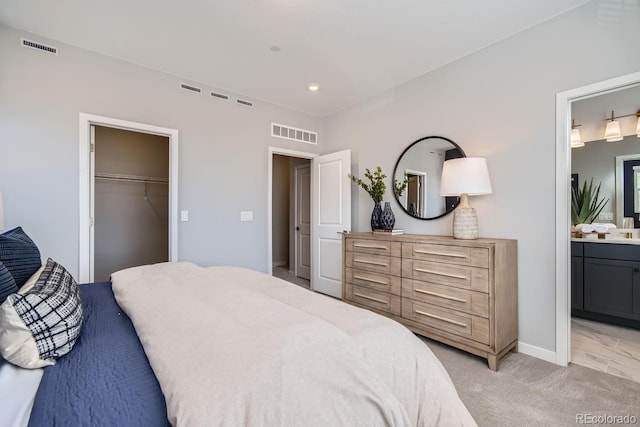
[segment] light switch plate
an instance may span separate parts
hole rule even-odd
[[[241,211],[240,214],[240,221],[253,221],[253,211]]]
[[[189,221],[189,211],[187,210],[181,210],[180,215],[180,220],[184,222]]]

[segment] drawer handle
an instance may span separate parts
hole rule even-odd
[[[454,301],[466,303],[468,301],[465,299],[463,299],[446,295],[416,288],[415,287],[415,292],[422,293]]]
[[[388,265],[388,264],[384,262],[372,261],[370,260],[354,259],[354,262],[358,263],[356,262],[367,264],[377,265],[387,267]]]
[[[443,253],[424,250],[415,249],[414,251],[415,253],[431,255],[442,256],[456,258],[467,258],[467,255],[461,254]]]
[[[447,273],[436,271],[425,269],[419,268],[415,268],[415,271],[443,276],[461,279],[468,280],[467,276],[455,275],[456,274]]]
[[[467,324],[466,324],[452,320],[447,318],[432,314],[424,312],[419,310],[415,310],[415,313],[419,314],[439,320],[456,325],[467,328]]]
[[[373,245],[365,244],[354,244],[354,247],[372,249],[376,249],[389,250],[389,248],[384,246]]]
[[[388,285],[388,282],[386,281],[378,280],[370,278],[364,277],[365,276],[353,275],[354,279],[358,279],[362,280],[379,284],[384,285]]]
[[[389,302],[380,299],[365,295],[355,292],[354,291],[354,296],[355,296],[363,298],[376,302],[381,303],[387,305],[388,303]]]

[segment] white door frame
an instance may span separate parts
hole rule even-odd
[[[570,268],[570,220],[571,156],[570,152],[571,108],[571,102],[586,99],[640,84],[640,72],[630,74],[566,91],[557,93],[556,98],[556,241],[556,334],[555,363],[566,367],[570,361],[571,339],[570,329],[571,325],[570,285],[571,281]]]
[[[272,232],[273,220],[272,216],[273,200],[273,154],[306,159],[313,159],[319,155],[309,152],[299,151],[270,146],[268,148],[268,168],[267,209],[267,266],[266,270],[269,275],[272,275],[273,271],[272,265],[273,259],[272,243],[273,237]],[[311,176],[310,203],[311,201],[311,220],[313,225],[313,176]],[[313,270],[313,243],[310,250],[311,261],[312,263],[311,267]],[[313,242],[313,226],[310,231],[311,233],[310,239]]]
[[[93,202],[92,185],[94,177],[94,172],[91,163],[91,126],[96,125],[169,137],[169,261],[178,261],[178,225],[177,221],[178,197],[178,130],[84,113],[79,113],[79,240],[79,273],[78,282],[83,283],[93,282],[94,278],[93,259],[93,228],[91,214],[91,209]]]

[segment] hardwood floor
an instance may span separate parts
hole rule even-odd
[[[274,266],[272,275],[310,290],[310,281],[306,279],[298,277],[291,271],[289,271],[287,267]]]
[[[572,322],[571,337],[572,341],[571,354],[571,362],[580,365],[620,377],[640,382],[640,330],[633,329],[591,321],[573,317]]]

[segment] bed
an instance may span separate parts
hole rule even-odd
[[[299,287],[269,275],[236,267],[200,267],[192,263],[182,262],[135,267],[112,274],[112,282],[78,285],[83,311],[82,330],[72,350],[44,370],[29,417],[29,426],[55,425],[128,426],[269,426],[274,425],[337,426],[416,425],[471,426],[476,424],[461,401],[445,369],[425,345],[406,328],[389,319]],[[8,412],[0,412],[0,425],[20,425],[25,418],[25,408],[18,420],[4,418]]]

